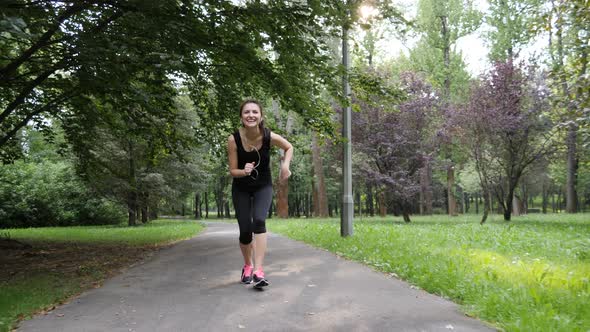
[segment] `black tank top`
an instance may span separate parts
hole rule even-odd
[[[233,178],[233,185],[237,187],[240,191],[249,191],[256,190],[267,185],[272,184],[272,180],[270,168],[270,151],[271,133],[268,128],[264,128],[264,132],[262,142],[262,146],[258,153],[255,150],[249,151],[244,150],[244,148],[239,131],[233,132],[234,139],[237,146],[238,162],[238,168],[243,169],[246,163],[256,162],[258,174],[257,178],[253,180],[252,176],[237,177]],[[252,175],[256,175],[254,171]]]

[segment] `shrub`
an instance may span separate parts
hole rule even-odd
[[[95,195],[78,177],[69,163],[64,161],[56,162],[27,163],[20,161],[13,164],[0,166],[0,228],[85,225],[116,224],[124,220],[124,208],[117,204]]]

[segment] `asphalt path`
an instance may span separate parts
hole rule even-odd
[[[216,222],[207,224],[207,229],[198,236],[162,250],[152,258],[105,282],[102,287],[88,291],[69,303],[59,307],[47,314],[37,316],[20,324],[19,331],[238,331],[495,331],[482,322],[462,314],[456,304],[413,287],[406,283],[357,263],[340,258],[333,254],[275,234],[270,234],[266,259],[265,273],[271,285],[261,292],[239,282],[242,261],[238,245],[238,224]]]

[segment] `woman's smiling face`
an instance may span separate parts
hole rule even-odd
[[[262,114],[259,106],[255,103],[248,103],[243,106],[241,113],[241,117],[242,123],[244,127],[254,127],[258,126],[261,120]]]

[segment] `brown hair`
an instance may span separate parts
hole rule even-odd
[[[250,103],[255,104],[259,107],[261,114],[261,120],[259,126],[259,128],[262,134],[264,134],[264,120],[262,119],[263,113],[264,115],[263,108],[260,102],[254,99],[245,99],[241,104],[239,109],[240,111],[240,117],[241,119],[243,109],[245,105],[250,104]]]

